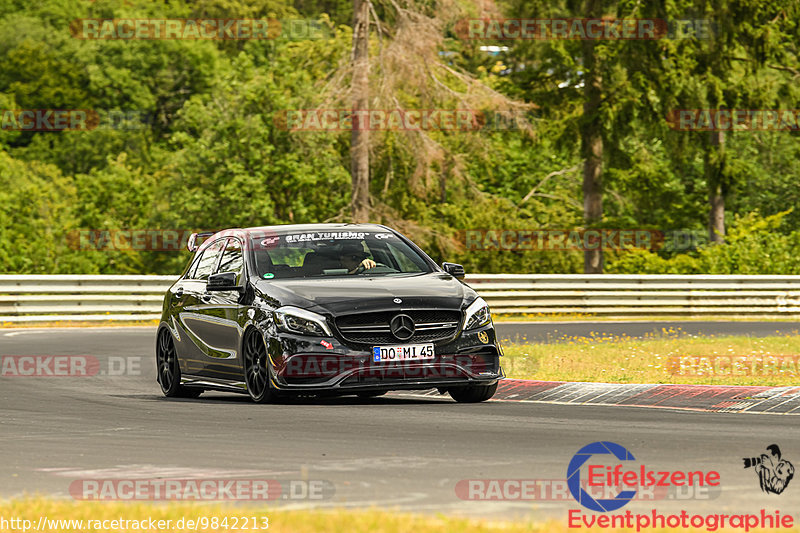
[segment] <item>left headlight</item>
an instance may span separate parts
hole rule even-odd
[[[276,322],[279,328],[288,332],[304,335],[327,336],[333,336],[324,316],[307,310],[291,306],[284,306],[274,311]]]
[[[491,323],[491,316],[488,305],[481,297],[479,297],[466,308],[465,324],[464,330],[468,330],[484,326]]]

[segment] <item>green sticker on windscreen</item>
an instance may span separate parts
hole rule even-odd
[[[264,275],[263,273],[263,278],[268,279],[270,279],[274,277],[274,274],[272,273],[265,273]]]

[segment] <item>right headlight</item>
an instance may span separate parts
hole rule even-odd
[[[274,311],[276,322],[279,328],[285,331],[302,335],[331,336],[332,334],[325,317],[307,310],[291,306],[284,306]]]
[[[481,297],[479,297],[468,306],[465,312],[465,330],[474,329],[491,323],[491,316],[488,305]]]

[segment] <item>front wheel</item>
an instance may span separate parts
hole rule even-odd
[[[451,397],[456,401],[460,403],[476,403],[488,400],[495,394],[498,384],[497,382],[491,385],[472,385],[464,387],[453,388],[448,391]]]
[[[253,401],[257,403],[267,403],[275,399],[275,392],[271,385],[270,374],[268,367],[266,346],[260,333],[254,329],[250,329],[246,335],[244,342],[243,361],[245,380],[248,393]]]
[[[156,349],[156,359],[158,374],[158,381],[161,387],[162,392],[166,397],[197,398],[203,392],[202,389],[190,388],[181,385],[181,372],[176,350],[172,336],[168,329],[164,328],[159,332]]]

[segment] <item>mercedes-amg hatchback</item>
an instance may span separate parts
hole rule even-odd
[[[410,240],[386,226],[367,224],[324,224],[260,227],[191,235],[188,245],[194,255],[181,276],[166,293],[156,344],[158,381],[166,397],[198,397],[205,389],[249,394],[255,402],[265,402],[285,394],[378,396],[392,390],[438,389],[460,402],[480,402],[492,397],[503,374],[498,359],[502,355],[487,303],[462,281],[465,269],[453,263],[443,263],[441,268]],[[200,237],[208,237],[199,247],[195,244]]]

